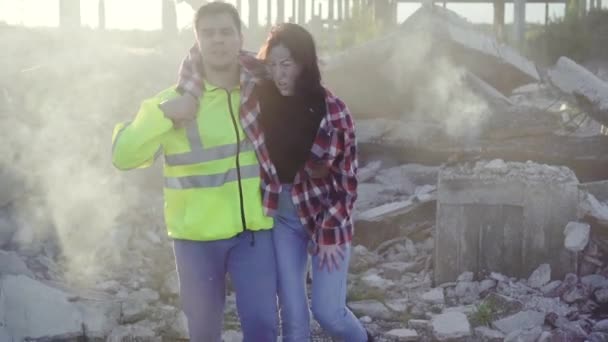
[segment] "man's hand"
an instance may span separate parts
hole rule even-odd
[[[183,95],[163,102],[159,105],[166,117],[172,120],[175,128],[179,128],[185,126],[189,122],[196,118],[198,110],[198,102],[196,98],[188,93]]]
[[[310,173],[312,178],[318,178],[316,179],[328,177],[330,169],[328,165],[323,161],[316,161],[310,168]]]
[[[338,270],[341,263],[345,258],[344,252],[345,246],[343,245],[319,245],[319,254],[318,252],[319,265],[318,266],[321,271],[325,265],[327,268],[328,272],[332,272],[333,269]]]

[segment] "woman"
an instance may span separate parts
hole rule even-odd
[[[250,68],[261,61],[266,65],[270,79],[256,81],[253,98],[259,102],[259,114],[255,103],[241,104],[249,109],[241,109],[241,121],[253,117],[257,124],[247,133],[256,147],[262,170],[262,192],[267,212],[275,217],[273,236],[278,268],[279,290],[283,341],[310,341],[309,312],[305,281],[308,253],[312,254],[312,314],[326,332],[347,342],[363,342],[374,340],[346,305],[347,279],[353,229],[351,215],[356,195],[356,145],[353,121],[344,103],[322,86],[315,45],[311,34],[299,25],[285,23],[272,29],[256,60],[247,55],[243,55],[243,68]],[[200,79],[199,75],[188,75],[189,71],[195,72],[194,62],[196,51],[191,50],[191,56],[185,60],[180,73],[180,86],[187,89],[193,79]]]

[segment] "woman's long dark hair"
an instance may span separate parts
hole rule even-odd
[[[325,92],[321,84],[321,76],[318,61],[315,43],[313,37],[306,29],[299,25],[291,23],[283,23],[275,26],[271,29],[266,41],[258,53],[258,58],[262,60],[266,61],[271,51],[275,46],[282,45],[288,49],[294,61],[300,65],[302,69],[296,83],[296,95],[313,96],[324,96]]]

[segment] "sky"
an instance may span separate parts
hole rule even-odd
[[[106,27],[112,29],[135,29],[152,30],[159,29],[161,25],[161,0],[106,0]],[[0,20],[12,24],[20,24],[28,26],[58,26],[58,0],[0,0]],[[493,16],[492,4],[448,4],[448,8],[455,11],[469,20],[476,23],[491,23]],[[98,0],[81,0],[81,18],[83,26],[96,27]],[[545,16],[545,4],[528,4],[526,8],[526,22],[543,23]],[[274,6],[272,17],[276,18],[276,1],[285,1],[286,13],[291,13],[291,1],[283,0],[259,0],[259,23],[266,23],[266,9],[267,1],[272,1]],[[178,22],[179,27],[187,27],[192,17],[192,10],[186,3],[180,3],[177,8]],[[403,21],[417,9],[420,5],[405,3],[398,5],[398,20]],[[564,4],[551,4],[549,7],[550,17],[554,18],[563,16],[564,10]],[[512,21],[513,15],[513,5],[507,3],[505,17],[507,23]],[[247,22],[248,14],[247,0],[243,0],[242,18]],[[322,15],[327,16],[327,0],[316,0],[322,7]],[[603,0],[603,7],[608,9],[608,0]],[[310,8],[307,8],[307,17],[310,17]],[[226,1],[235,4],[236,0]],[[291,15],[286,14],[286,18]]]

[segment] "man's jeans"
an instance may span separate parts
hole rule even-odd
[[[174,250],[179,278],[182,305],[188,321],[190,342],[220,342],[224,315],[226,273],[229,273],[236,295],[236,303],[245,342],[277,341],[277,289],[276,266],[271,231],[266,231],[255,232],[255,244],[251,246],[252,236],[249,231],[230,239],[207,242],[174,240]]]
[[[275,226],[272,230],[278,270],[279,288],[279,301],[283,342],[310,342],[310,318],[305,283],[308,255],[307,248],[311,238],[300,221],[290,196],[291,185],[283,185],[283,190],[279,198],[279,206],[275,221]],[[345,258],[340,261],[339,269],[328,272],[326,267],[319,269],[319,257],[313,256],[312,260],[312,312],[314,317],[325,331],[333,337],[341,338],[346,342],[363,342],[367,341],[366,331],[358,320],[346,306],[347,280],[347,273],[350,256],[350,245],[346,245],[344,250]]]

